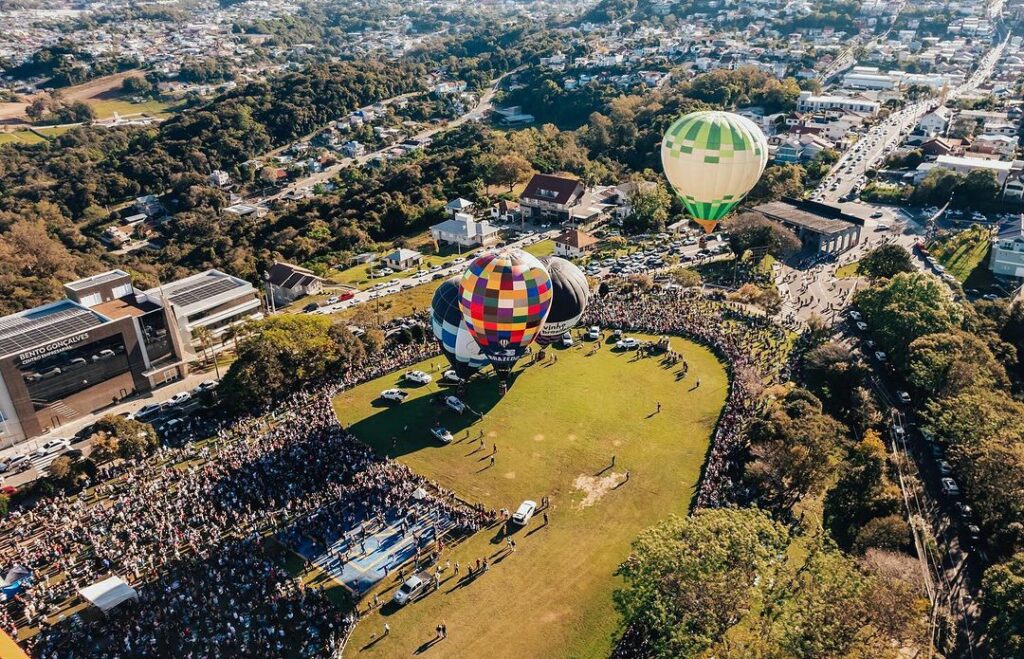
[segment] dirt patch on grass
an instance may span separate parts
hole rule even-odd
[[[578,504],[579,509],[587,508],[595,504],[623,480],[624,474],[617,472],[611,472],[603,475],[595,476],[580,474],[574,481],[574,488],[584,493],[584,497]]]

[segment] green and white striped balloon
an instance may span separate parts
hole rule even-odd
[[[708,232],[736,206],[757,182],[764,170],[768,157],[768,145],[763,132],[750,120],[737,114],[719,111],[701,111],[682,116],[671,125],[664,135],[662,145],[662,162],[666,177],[688,211]]]

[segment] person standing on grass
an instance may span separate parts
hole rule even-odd
[[[388,623],[384,623],[384,627],[383,636],[389,636],[390,632],[390,627]]]

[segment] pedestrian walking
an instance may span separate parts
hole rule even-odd
[[[492,468],[495,464],[495,458],[492,454],[492,456],[490,456],[490,465]]]
[[[460,566],[459,562],[456,561],[454,565],[454,573],[455,575],[459,575],[460,571]]]
[[[548,524],[549,520],[547,512],[546,511],[543,515],[544,524],[545,526]]]
[[[388,623],[384,623],[384,627],[383,636],[389,636],[390,632],[390,627]]]

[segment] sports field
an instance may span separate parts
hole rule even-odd
[[[440,657],[606,657],[619,627],[611,595],[620,582],[614,574],[638,532],[672,513],[686,513],[713,428],[728,390],[725,369],[708,350],[675,337],[671,344],[690,364],[684,377],[680,365],[668,366],[658,357],[635,359],[635,353],[614,352],[608,343],[595,353],[591,342],[555,351],[557,363],[525,365],[506,397],[498,397],[496,380],[490,376],[471,383],[463,400],[483,418],[468,412],[460,416],[432,402],[444,388],[435,382],[446,364],[440,357],[415,367],[435,374],[435,381],[423,387],[408,387],[409,399],[392,408],[375,401],[381,390],[402,385],[400,373],[389,375],[340,395],[335,404],[340,418],[358,437],[470,501],[514,510],[522,500],[550,497],[550,505],[522,529],[508,528],[517,544],[514,554],[506,548],[506,526],[494,526],[445,551],[440,562],[452,561],[439,590],[403,608],[387,604],[360,621],[346,651],[346,656],[395,657],[426,653]],[[375,593],[387,602],[398,584],[390,577],[363,596],[363,613]],[[455,441],[446,447],[428,433],[438,420],[454,433]],[[465,579],[467,566],[487,556],[491,569],[476,578]],[[445,623],[449,638],[431,644],[436,625]],[[384,622],[390,625],[390,635],[381,639]],[[461,575],[454,576],[454,562],[461,563]]]

